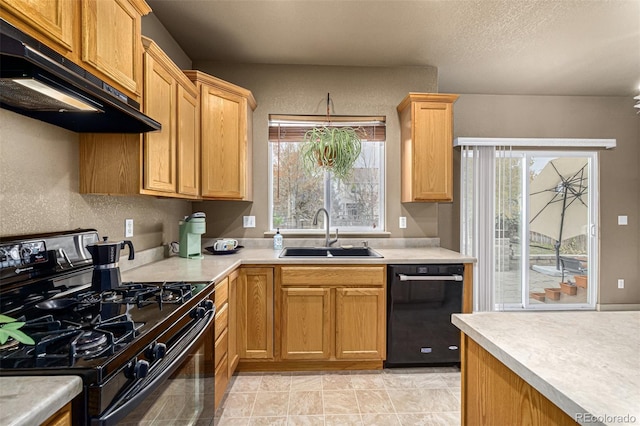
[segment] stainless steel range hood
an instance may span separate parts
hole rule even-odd
[[[142,133],[161,129],[161,124],[140,112],[138,103],[36,40],[20,31],[4,20],[0,19],[0,107],[77,132],[88,133]]]

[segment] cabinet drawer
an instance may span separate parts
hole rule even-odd
[[[228,330],[224,329],[219,338],[215,341],[214,348],[214,364],[216,367],[225,355],[226,357],[228,350]]]
[[[225,278],[224,280],[218,283],[215,287],[215,305],[217,310],[220,310],[224,304],[228,301],[228,278]]]
[[[283,286],[301,286],[312,285],[335,286],[383,286],[385,281],[385,266],[329,267],[305,266],[281,267],[281,282]]]
[[[217,340],[223,331],[227,329],[228,323],[228,314],[229,310],[228,308],[228,304],[225,304],[220,311],[217,312],[215,318],[215,323],[214,327],[215,329],[215,339]]]
[[[228,359],[226,355],[225,355],[215,370],[214,377],[215,375],[214,406],[216,410],[219,406],[224,394],[229,381],[228,368]]]

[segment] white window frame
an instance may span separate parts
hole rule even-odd
[[[377,141],[380,145],[378,149],[380,157],[379,177],[380,181],[379,206],[379,219],[380,227],[376,229],[363,226],[339,227],[341,233],[351,233],[382,234],[386,233],[386,219],[385,215],[386,209],[386,141],[381,142]],[[273,183],[273,175],[272,171],[273,165],[273,150],[270,142],[268,150],[268,181],[269,189],[268,193],[269,211],[268,219],[270,232],[276,231],[276,227],[273,226],[273,210],[274,204]],[[328,187],[330,178],[328,172],[325,172],[324,179],[324,193],[323,206],[331,215],[331,201],[328,192]],[[303,234],[323,233],[323,229],[285,229],[286,234],[294,234],[298,233]]]

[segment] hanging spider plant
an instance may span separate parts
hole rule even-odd
[[[321,171],[331,171],[337,179],[342,180],[350,176],[354,164],[361,152],[361,141],[356,129],[349,127],[343,127],[323,126],[321,127],[315,127],[306,132],[304,139],[304,143],[301,149],[301,153],[305,170],[307,174],[314,175]]]

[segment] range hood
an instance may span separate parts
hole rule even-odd
[[[36,40],[20,31],[4,20],[0,18],[0,107],[76,132],[87,133],[142,133],[161,129],[161,124],[140,112],[138,103]]]

